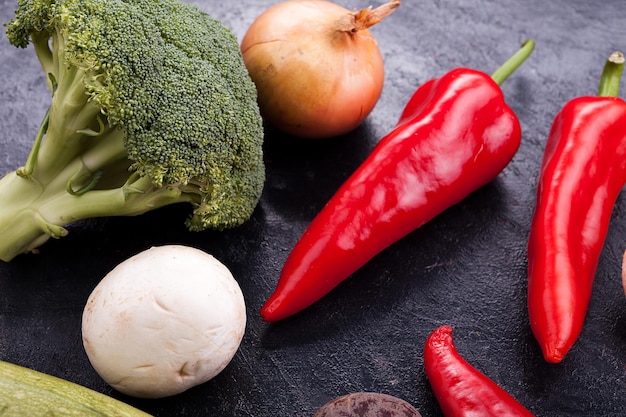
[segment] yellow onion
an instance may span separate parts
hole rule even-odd
[[[350,11],[339,5],[326,0],[288,0],[270,7],[255,19],[242,40],[241,49],[245,64],[257,88],[259,108],[267,123],[289,134],[303,138],[326,138],[344,134],[358,127],[371,112],[379,99],[383,88],[384,74],[383,58],[376,40],[368,29],[383,19],[399,6],[401,0],[393,0],[374,9],[370,8]]]

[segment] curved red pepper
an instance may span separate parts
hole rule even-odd
[[[601,96],[578,97],[568,102],[556,116],[546,143],[537,188],[536,204],[528,242],[528,307],[531,328],[542,349],[545,360],[552,363],[559,363],[571,348],[581,333],[591,295],[598,262],[608,230],[611,214],[616,200],[626,181],[626,102],[616,97],[623,64],[623,55],[617,53],[608,61],[603,74],[603,87],[611,79],[609,90],[616,96]]]
[[[505,416],[509,417],[520,416],[530,417],[534,415],[491,379],[468,363],[459,353],[454,344],[451,327],[444,325],[434,330],[427,339],[424,350],[424,368],[430,384],[445,417],[498,417]]]
[[[296,313],[316,302],[381,251],[495,178],[511,160],[519,147],[521,133],[518,118],[505,102],[500,86],[489,75],[475,70],[459,68],[421,86],[407,104],[395,128],[379,142],[370,155],[339,189],[308,227],[286,260],[275,291],[260,310],[265,321],[277,321]],[[532,51],[534,44],[531,39],[502,67],[512,72]]]

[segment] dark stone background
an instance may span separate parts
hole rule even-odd
[[[578,95],[594,95],[605,58],[616,49],[626,50],[626,2],[622,0],[593,1],[589,0],[505,0],[405,1],[396,13],[373,29],[386,60],[386,86],[377,107],[361,127],[346,136],[323,141],[302,141],[268,130],[266,140],[267,185],[253,218],[240,228],[222,233],[190,233],[182,226],[188,207],[170,207],[136,218],[109,218],[82,222],[71,227],[69,237],[46,243],[38,256],[25,255],[0,266],[0,359],[42,371],[86,386],[126,401],[157,416],[204,416],[305,417],[334,397],[357,391],[377,391],[401,397],[430,417],[442,415],[423,372],[422,351],[427,334],[440,324],[452,324],[460,353],[538,416],[626,416],[626,303],[620,277],[621,256],[626,246],[626,198],[622,195],[618,200],[599,267],[585,327],[576,345],[560,365],[546,364],[530,331],[526,309],[526,242],[534,201],[534,192],[543,146],[554,116],[566,101]],[[272,326],[262,321],[257,311],[272,291],[287,254],[314,215],[395,122],[409,96],[423,82],[461,65],[491,73],[530,36],[537,43],[534,54],[503,86],[506,98],[521,120],[524,141],[512,162],[494,181],[380,254],[324,299],[302,313]],[[90,366],[81,344],[80,320],[84,303],[96,283],[118,263],[149,246],[174,243],[190,245],[209,251],[229,267],[242,287],[248,307],[248,329],[238,354],[220,375],[203,385],[169,399],[142,401],[120,395],[107,386]],[[22,165],[49,100],[43,74],[32,50],[18,50],[0,37],[0,173]],[[243,1],[237,2],[198,1],[199,6],[229,26],[240,39],[253,19],[274,1]],[[16,2],[1,0],[0,21],[8,22]],[[349,9],[370,6],[370,1],[339,1]]]

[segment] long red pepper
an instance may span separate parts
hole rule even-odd
[[[523,416],[530,417],[534,415],[496,383],[465,360],[456,349],[452,335],[453,330],[450,326],[444,325],[434,330],[427,339],[424,350],[424,368],[432,389],[445,417],[505,417]]]
[[[529,236],[528,249],[528,308],[531,328],[542,349],[545,360],[552,363],[559,363],[571,348],[581,333],[590,300],[598,262],[608,230],[611,214],[616,200],[626,181],[626,102],[617,97],[624,60],[624,55],[616,51],[607,61],[602,76],[598,96],[578,97],[568,102],[556,116],[546,143],[537,188],[536,204]]]
[[[521,131],[518,119],[506,103],[499,85],[529,56],[535,44],[529,39],[522,48],[491,76],[475,70],[463,68],[454,69],[440,78],[429,81],[416,90],[404,109],[395,128],[379,142],[368,157],[337,191],[311,223],[288,256],[279,278],[277,288],[261,309],[261,316],[268,322],[281,320],[302,310],[320,299],[381,251],[495,178],[512,159],[520,144]]]

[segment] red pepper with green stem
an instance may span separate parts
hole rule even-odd
[[[598,96],[578,97],[568,102],[556,116],[546,143],[537,188],[536,202],[528,242],[528,309],[531,328],[542,350],[546,362],[557,363],[562,361],[581,333],[591,297],[597,266],[607,233],[614,204],[626,181],[626,102],[618,97],[620,78],[624,64],[624,55],[616,51],[607,61],[601,79]]]
[[[453,331],[451,327],[444,325],[434,330],[427,339],[424,350],[424,368],[432,389],[445,417],[500,417],[504,416],[511,417],[517,416],[532,417],[533,414],[496,383],[465,360],[456,349],[452,335]]]
[[[366,159],[336,192],[310,224],[289,255],[282,270],[276,289],[261,309],[261,316],[268,322],[278,321],[299,312],[320,299],[383,250],[494,179],[512,159],[520,145],[521,129],[517,117],[506,103],[499,85],[529,56],[535,44],[529,39],[522,48],[491,76],[475,70],[463,68],[454,69],[440,78],[429,81],[416,90],[404,109],[395,128],[380,141]]]

